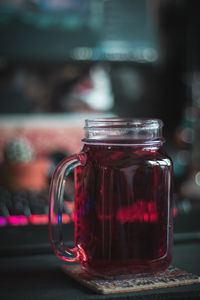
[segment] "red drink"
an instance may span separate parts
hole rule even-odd
[[[70,157],[63,161],[57,168],[53,176],[50,195],[49,223],[51,244],[55,252],[61,259],[71,262],[78,262],[91,273],[103,276],[116,276],[132,274],[148,273],[164,271],[169,265],[172,259],[172,162],[162,149],[163,140],[162,135],[162,121],[155,119],[98,119],[94,120],[86,120],[85,127],[86,136],[83,140],[84,146],[81,153]],[[75,167],[75,248],[69,249],[64,244],[61,224],[62,220],[63,192],[64,180],[66,175]]]
[[[116,146],[88,144],[84,146],[83,150],[87,157],[86,164],[84,167],[80,166],[76,168],[76,197],[75,201],[76,205],[75,222],[75,243],[78,247],[80,252],[81,264],[92,272],[106,276],[134,273],[140,273],[162,271],[168,267],[172,258],[172,228],[171,181],[172,166],[171,161],[159,147],[154,147]]]

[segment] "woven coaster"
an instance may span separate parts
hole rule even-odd
[[[92,276],[88,273],[82,269],[80,265],[63,265],[62,270],[68,275],[85,286],[89,288],[97,293],[104,294],[109,294],[130,292],[148,290],[154,289],[171,287],[187,285],[198,283],[200,284],[200,277],[179,269],[171,266],[169,269],[164,272],[158,274],[150,275],[146,275],[142,277],[134,276],[130,278],[122,279],[104,279]]]

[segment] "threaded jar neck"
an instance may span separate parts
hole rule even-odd
[[[85,128],[84,126],[85,133],[85,137],[82,141],[85,143],[99,144],[103,144],[138,145],[158,145],[163,143],[164,141],[162,134],[163,121],[156,119],[150,119],[144,118],[140,119],[122,118],[104,118],[100,119],[95,119],[85,120]]]

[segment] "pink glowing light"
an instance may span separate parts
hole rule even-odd
[[[12,226],[23,226],[28,224],[28,220],[26,216],[20,215],[18,216],[8,216],[7,219],[8,224]]]
[[[132,223],[133,222],[148,223],[148,222],[153,223],[158,221],[158,214],[156,204],[152,201],[148,203],[145,203],[147,202],[140,200],[142,201],[138,201],[132,205],[123,207],[118,210],[116,217],[119,222],[124,224],[124,223],[128,222]]]
[[[20,215],[18,216],[8,216],[7,219],[8,224],[12,226],[23,226],[28,224],[28,220],[26,216]]]
[[[18,217],[20,217],[20,225],[27,225],[28,223],[28,218],[26,216],[22,215]]]
[[[7,218],[2,216],[0,216],[0,227],[6,226],[7,224]]]
[[[173,208],[173,215],[175,218],[178,214],[178,209],[177,208]]]
[[[30,224],[35,225],[43,225],[48,223],[48,215],[44,214],[40,214],[42,215],[33,215],[29,216],[29,220]]]
[[[70,218],[68,214],[63,214],[62,217],[62,221],[65,225],[66,224],[70,222]]]

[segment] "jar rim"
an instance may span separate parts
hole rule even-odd
[[[117,128],[132,128],[151,129],[161,129],[164,125],[163,121],[159,119],[155,118],[123,118],[113,117],[109,118],[105,117],[107,118],[103,118],[87,119],[85,121],[85,125],[84,129],[87,130],[94,130],[110,128],[112,129]]]
[[[85,128],[84,126],[85,133],[85,137],[86,138],[82,139],[83,143],[93,143],[97,144],[101,143],[110,144],[128,145],[132,144],[139,145],[147,145],[154,144],[161,145],[164,141],[162,134],[162,128],[164,124],[160,119],[140,118],[100,118],[98,119],[89,119],[85,120]]]

